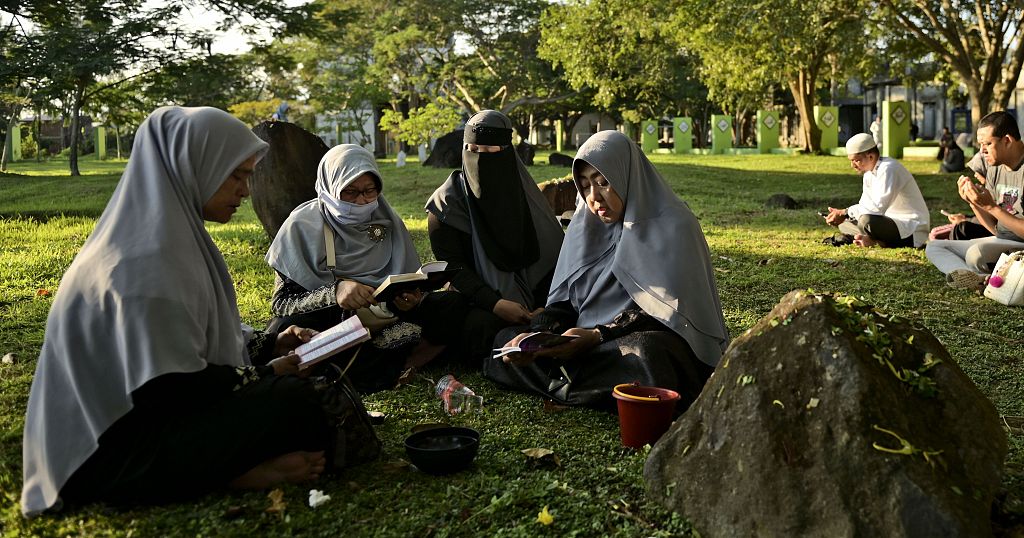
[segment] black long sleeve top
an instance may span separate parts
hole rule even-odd
[[[428,213],[428,233],[434,255],[438,259],[463,268],[450,282],[453,287],[468,298],[476,306],[488,311],[493,311],[494,306],[502,297],[499,292],[488,285],[475,270],[474,256],[471,235],[458,230],[442,222],[432,213]],[[536,285],[532,291],[535,305],[545,305],[554,269]]]
[[[204,369],[194,372],[181,372],[165,374],[152,379],[131,393],[135,406],[174,412],[186,409],[200,408],[208,402],[267,376],[274,375],[273,367],[268,364],[274,357],[277,333],[257,331],[246,345],[253,366],[234,366],[215,364],[208,364]]]

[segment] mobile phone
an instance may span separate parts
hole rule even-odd
[[[828,209],[822,209],[816,212],[819,216],[826,217],[831,213]]]

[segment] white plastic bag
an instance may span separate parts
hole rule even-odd
[[[1005,305],[1016,306],[1024,305],[1024,251],[1008,254],[1002,253],[984,291],[984,296],[995,301]]]

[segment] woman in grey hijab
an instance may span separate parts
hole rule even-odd
[[[729,340],[718,296],[708,248],[697,220],[686,204],[679,200],[635,143],[617,131],[601,131],[581,146],[573,165],[573,177],[582,200],[572,218],[556,268],[545,311],[534,318],[528,330],[558,333],[579,337],[568,343],[531,354],[518,353],[485,362],[484,375],[498,383],[521,390],[539,393],[562,404],[604,407],[612,403],[611,391],[616,384],[633,382],[678,390],[684,399],[680,412],[693,401],[716,366]],[[521,327],[506,329],[495,340],[496,345],[516,346],[526,333]]]
[[[473,358],[482,357],[489,352],[494,335],[504,326],[526,324],[543,304],[564,234],[550,207],[512,146],[512,122],[501,112],[486,109],[470,118],[465,127],[461,170],[454,171],[433,194],[426,205],[431,246],[436,258],[461,266],[463,270],[452,280],[452,286],[468,299],[472,308],[462,324],[462,352]]]
[[[330,149],[320,160],[315,188],[318,197],[296,207],[276,235],[266,256],[267,263],[275,269],[277,276],[272,302],[271,330],[294,324],[323,331],[354,314],[378,326],[370,328],[375,337],[371,344],[360,350],[358,359],[346,372],[361,393],[391,388],[405,368],[424,365],[453,337],[443,324],[430,322],[439,316],[421,314],[434,311],[451,293],[437,292],[416,296],[414,302],[410,294],[402,294],[390,305],[378,305],[372,293],[389,275],[415,272],[421,265],[412,238],[404,223],[385,198],[381,175],[372,153],[357,144],[343,144]],[[399,322],[390,312],[419,323]],[[388,319],[377,322],[378,315]]]
[[[268,147],[241,122],[219,109],[166,107],[154,111],[139,128],[127,168],[95,228],[62,279],[48,318],[44,340],[30,394],[24,434],[24,484],[20,506],[27,516],[59,508],[64,501],[159,502],[200,495],[217,487],[263,488],[277,482],[314,480],[324,468],[330,432],[316,393],[308,382],[295,376],[298,356],[285,354],[310,337],[310,331],[290,327],[280,334],[256,333],[241,324],[231,275],[202,221],[227,222],[248,194],[247,179]]]

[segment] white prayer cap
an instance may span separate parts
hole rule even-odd
[[[848,155],[851,155],[864,152],[877,147],[877,145],[874,139],[870,134],[865,133],[861,133],[851,137],[846,144],[846,151]]]

